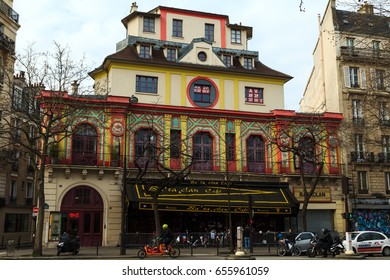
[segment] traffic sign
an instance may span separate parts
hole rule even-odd
[[[36,214],[39,212],[39,208],[37,207],[33,207],[33,213]]]

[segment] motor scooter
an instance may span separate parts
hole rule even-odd
[[[71,255],[75,255],[79,253],[80,249],[80,241],[78,236],[73,237],[69,237],[65,236],[67,237],[60,237],[60,240],[58,244],[57,245],[57,256],[61,255],[60,254],[60,253],[64,253],[68,252],[73,254]]]

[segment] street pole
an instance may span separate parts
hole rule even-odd
[[[126,187],[127,167],[127,160],[126,156],[127,152],[127,120],[128,116],[127,111],[126,111],[124,123],[124,140],[123,169],[122,182],[121,203],[121,229],[120,250],[120,255],[126,255],[126,216],[127,218],[126,212],[127,210],[125,196]]]

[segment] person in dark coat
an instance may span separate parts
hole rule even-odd
[[[171,230],[170,229],[167,224],[163,224],[162,229],[162,230],[161,234],[159,238],[160,242],[164,243],[165,245],[165,252],[169,252],[168,247],[173,240],[173,234]]]

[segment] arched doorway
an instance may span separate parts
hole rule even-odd
[[[103,215],[103,200],[99,193],[91,187],[84,186],[80,186],[74,188],[67,192],[62,202],[61,207],[62,218],[61,223],[61,228],[68,232],[70,234],[78,235],[80,239],[80,244],[83,246],[89,246],[102,245]]]

